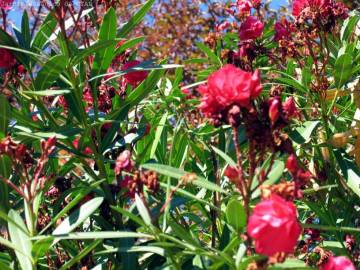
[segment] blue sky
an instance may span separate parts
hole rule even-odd
[[[19,26],[21,22],[21,18],[22,14],[21,8],[18,7],[21,6],[23,7],[28,6],[32,6],[37,5],[33,3],[38,3],[41,1],[37,0],[15,0],[14,3],[15,3],[14,7],[9,13],[9,18],[13,21],[16,26]],[[287,1],[288,0],[272,0],[270,6],[272,7],[270,8],[276,9],[280,7],[278,6],[285,5],[286,5]],[[218,0],[220,1],[222,0]]]

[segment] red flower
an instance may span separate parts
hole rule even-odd
[[[14,0],[0,0],[0,8],[5,9],[3,10],[7,10],[11,9],[11,8],[13,4]]]
[[[299,237],[301,233],[301,228],[297,219],[297,211],[294,203],[287,201],[274,193],[270,198],[262,201],[255,206],[253,213],[249,218],[248,227],[248,234],[254,239],[256,252],[267,256],[271,256],[279,252],[293,253]]]
[[[239,173],[238,169],[232,166],[228,166],[225,171],[224,174],[224,175],[230,179],[237,179],[239,177]]]
[[[331,2],[331,0],[294,0],[293,5],[293,10],[292,14],[296,17],[299,16],[302,10],[308,7],[313,7],[317,9],[329,5]]]
[[[251,11],[252,6],[251,2],[248,0],[238,0],[236,4],[236,6],[238,10],[240,15],[243,15],[250,14],[250,9]]]
[[[132,160],[131,159],[131,152],[127,150],[125,150],[119,155],[116,161],[115,168],[115,173],[116,175],[120,175],[123,170],[128,171],[130,171],[134,165]]]
[[[130,72],[124,75],[124,77],[127,83],[131,85],[134,88],[138,86],[141,82],[147,78],[148,74],[148,72],[146,71],[130,71]],[[142,62],[135,60],[133,61],[131,61],[124,64],[121,70],[127,70],[139,65]]]
[[[320,268],[320,270],[354,270],[356,269],[350,259],[344,256],[332,257],[334,256],[330,257],[325,265]]]
[[[250,107],[250,101],[258,96],[262,90],[262,87],[260,81],[260,75],[258,70],[253,73],[244,71],[230,64],[223,67],[209,76],[207,85],[200,86],[198,90],[202,95],[201,103],[199,107],[208,118],[220,113],[231,105],[237,105],[241,107]]]
[[[13,55],[9,50],[2,48],[0,48],[0,68],[2,68],[6,69],[12,67],[15,63],[15,59]],[[1,1],[0,4],[1,6]]]
[[[253,40],[261,36],[263,31],[264,25],[264,24],[255,17],[254,16],[250,16],[241,24],[240,28],[239,33],[240,40]]]
[[[284,39],[289,39],[291,36],[292,28],[289,22],[284,18],[280,21],[276,22],[274,27],[275,29],[275,34],[274,39],[277,41]]]

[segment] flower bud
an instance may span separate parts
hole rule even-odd
[[[286,162],[286,167],[289,171],[292,174],[296,174],[296,173],[299,169],[298,163],[295,155],[293,154],[291,154],[288,158]]]
[[[288,97],[282,105],[283,110],[285,114],[289,117],[293,117],[297,115],[298,113],[298,111],[293,97]]]
[[[271,99],[269,102],[269,117],[271,121],[271,124],[274,125],[278,119],[280,114],[279,107],[280,103],[279,99],[275,98],[276,99]]]

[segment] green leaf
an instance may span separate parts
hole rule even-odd
[[[84,257],[94,249],[98,245],[103,241],[100,238],[99,240],[95,240],[95,241],[85,246],[86,247],[74,257],[63,265],[59,270],[63,270],[68,269],[74,265],[75,264],[81,261],[82,258]]]
[[[141,226],[145,226],[145,224],[142,219],[130,212],[122,208],[118,207],[110,206],[112,209],[118,212],[124,216],[128,216],[127,217]]]
[[[273,70],[271,71],[279,74],[283,76],[284,77],[276,78],[274,80],[279,83],[295,89],[299,91],[301,93],[307,93],[307,90],[300,82],[290,75],[281,71],[275,70]]]
[[[34,83],[34,86],[35,90],[45,90],[49,88],[52,84],[60,75],[64,70],[67,64],[67,57],[63,55],[57,55],[55,56],[54,56],[49,59],[38,73]]]
[[[226,217],[228,224],[232,226],[235,230],[240,231],[246,226],[247,218],[246,212],[244,207],[242,203],[238,200],[236,199],[232,199],[228,204],[226,210]]]
[[[20,215],[16,211],[11,209],[9,212],[9,218],[16,222],[18,226],[16,226],[11,222],[8,223],[9,233],[12,243],[16,246],[17,250],[15,252],[22,269],[25,270],[32,270],[33,268],[32,264],[31,257],[32,244],[28,234],[24,233],[27,229]],[[18,228],[19,225],[22,229],[22,230]]]
[[[347,186],[356,194],[360,197],[360,172],[358,168],[352,159],[346,155],[343,151],[336,149],[338,150],[334,150],[334,154],[337,161],[340,167],[342,173],[346,181]]]
[[[0,211],[7,214],[10,207],[9,196],[9,188],[8,186],[4,181],[0,180]],[[2,155],[4,156],[0,156],[0,175],[8,179],[11,176],[12,168],[10,157]],[[6,216],[8,215],[3,214]]]
[[[43,48],[47,43],[50,39],[50,37],[54,30],[57,24],[57,22],[52,12],[49,12],[49,13],[40,27],[38,32],[36,34],[31,45],[32,49],[36,49],[41,52]]]
[[[32,255],[35,260],[39,259],[40,258],[45,255],[46,252],[48,252],[53,242],[53,238],[50,237],[50,238],[41,239],[36,241],[33,245],[32,250]]]
[[[116,44],[107,46],[106,48],[100,50],[96,53],[91,74],[91,77],[95,77],[106,72],[106,71],[110,65],[114,55],[114,49]],[[99,33],[99,41],[111,41],[115,40],[116,36],[116,30],[117,20],[115,10],[112,8],[110,8],[105,15],[102,22]],[[94,88],[98,83],[98,79],[93,82]]]
[[[52,235],[55,236],[69,233],[72,231],[82,223],[92,214],[97,210],[102,203],[103,202],[103,198],[102,197],[98,197],[91,200],[80,206],[80,208],[75,211],[68,217],[53,231]]]
[[[360,18],[360,16],[359,15],[356,15],[349,17],[345,20],[343,24],[340,32],[340,36],[342,41],[349,41],[349,39],[354,32],[354,30]]]
[[[132,91],[118,110],[112,115],[111,115],[109,120],[116,121],[109,130],[102,142],[102,146],[101,148],[103,152],[109,148],[112,143],[117,131],[119,127],[119,123],[124,119],[125,119],[130,108],[134,107],[153,91],[164,72],[163,70],[155,70],[150,73],[147,79],[140,84],[137,88]]]
[[[71,65],[75,65],[77,64],[87,57],[95,53],[106,50],[107,49],[110,47],[115,47],[118,42],[117,40],[99,40],[94,44],[89,47],[79,51],[73,58],[70,62]]]
[[[335,63],[334,72],[335,84],[337,88],[341,88],[348,80],[350,77],[352,73],[352,58],[350,54],[346,53],[344,53],[337,59]]]
[[[154,159],[155,158],[155,154],[160,141],[161,136],[164,129],[168,114],[167,115],[167,111],[161,118],[159,123],[158,123],[156,131],[155,136],[154,142],[153,142],[150,154],[150,159]]]
[[[27,12],[27,10],[24,10],[21,23],[21,32],[25,48],[30,48],[31,36],[30,31],[29,18]]]
[[[125,38],[143,19],[152,6],[154,4],[155,0],[148,0],[139,10],[135,15],[131,17],[131,18],[120,30],[117,34],[117,36],[121,38]]]
[[[52,89],[48,90],[32,91],[23,91],[23,93],[32,96],[55,96],[67,94],[71,92],[71,90],[51,90]]]
[[[152,223],[150,214],[148,210],[144,204],[142,200],[136,192],[135,197],[135,203],[141,217],[145,224],[149,226],[152,226]]]
[[[222,66],[222,63],[219,57],[208,47],[204,44],[199,42],[195,44],[197,45],[197,47],[204,53],[205,53],[208,58],[216,65],[220,67]]]
[[[191,173],[182,170],[165,165],[154,163],[149,163],[141,165],[142,168],[154,171],[166,176],[168,176],[177,179],[179,179]],[[208,190],[224,193],[226,193],[222,188],[215,184],[201,177],[194,175],[195,179],[191,181],[191,183],[201,188],[204,188]]]
[[[299,127],[289,133],[290,138],[296,143],[298,144],[302,144],[307,143],[310,139],[312,134],[316,129],[320,123],[320,121],[306,121]]]
[[[211,146],[215,153],[216,153],[225,161],[231,166],[237,166],[236,162],[229,156],[221,150],[215,147],[216,146]]]
[[[31,239],[33,240],[37,240],[49,238],[53,238],[59,240],[76,240],[97,239],[107,239],[128,238],[139,238],[154,239],[154,236],[147,234],[134,232],[120,231],[101,231],[97,232],[78,232],[66,234],[54,235],[40,236],[32,237]]]
[[[143,42],[145,39],[145,37],[138,37],[131,39],[127,40],[120,46],[115,50],[115,55],[118,55],[124,52],[128,49],[132,48],[138,44],[139,43]]]
[[[11,116],[11,112],[9,103],[6,97],[2,95],[0,95],[0,139],[4,138],[6,136],[10,118]]]
[[[53,217],[51,221],[40,233],[41,234],[46,231],[49,227],[56,223],[57,220],[62,217],[78,204],[85,196],[91,192],[94,188],[98,186],[106,180],[105,178],[94,183],[89,187],[85,188],[78,193],[73,200],[69,203],[54,217]]]

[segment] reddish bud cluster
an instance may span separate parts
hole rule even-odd
[[[0,48],[0,68],[6,69],[10,68],[15,65],[16,61],[13,55],[9,50],[2,48]],[[1,5],[1,1],[0,3]]]
[[[295,101],[294,101],[293,97],[289,97],[284,101],[286,102],[281,103],[280,98],[281,97],[273,97],[269,99],[269,117],[271,121],[272,125],[274,125],[279,119],[281,117],[283,121],[287,122],[290,119],[299,115],[299,113],[296,107]]]
[[[158,179],[156,173],[151,171],[140,172],[134,168],[135,163],[131,158],[131,152],[125,149],[118,157],[116,161],[115,168],[115,176],[121,176],[122,172],[132,173],[132,175],[125,175],[123,179],[121,180],[120,185],[121,188],[127,189],[127,197],[134,198],[136,193],[142,195],[144,186],[146,186],[149,190],[153,192],[157,192],[159,185]]]
[[[0,155],[6,155],[10,158],[15,162],[20,163],[22,163],[26,165],[30,165],[33,161],[33,160],[29,152],[24,144],[19,144],[13,141],[11,137],[7,136],[9,137],[4,138],[0,143]]]

